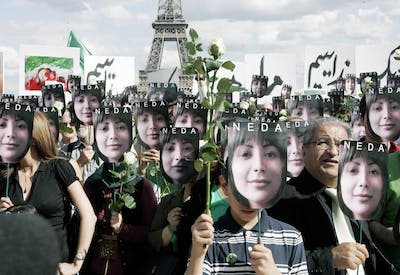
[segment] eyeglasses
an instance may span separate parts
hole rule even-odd
[[[311,141],[305,144],[316,144],[316,147],[321,150],[327,150],[328,148],[332,148],[333,145],[339,148],[341,142],[339,141],[334,141],[330,139],[320,138],[315,141]]]

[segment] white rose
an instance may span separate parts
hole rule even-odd
[[[216,45],[218,48],[218,56],[220,56],[224,55],[226,51],[226,47],[225,46],[222,38],[216,38],[218,39],[214,39],[211,44],[208,50],[209,54],[212,55],[211,50],[210,52],[212,45]]]
[[[372,84],[372,77],[368,76],[364,78],[365,83],[368,84]]]
[[[124,162],[128,164],[129,165],[136,165],[137,163],[137,158],[136,154],[130,151],[125,153],[124,154]]]
[[[286,109],[282,109],[279,114],[282,116],[286,116],[285,117],[288,115]]]
[[[239,103],[241,104],[238,106],[242,109],[247,110],[250,106],[250,105],[247,101],[243,101]]]
[[[287,121],[287,117],[285,116],[281,116],[280,118],[279,116],[279,121],[282,122],[283,122]]]
[[[250,97],[248,100],[250,104],[252,104],[256,102],[256,99],[254,97]]]
[[[207,142],[206,140],[200,139],[199,142],[199,148],[203,147]]]
[[[396,49],[394,54],[394,58],[397,60],[400,60],[400,49]]]

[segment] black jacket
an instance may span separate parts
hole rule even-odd
[[[326,186],[316,180],[305,168],[299,176],[290,180],[286,186],[281,199],[275,206],[267,211],[273,217],[289,224],[297,228],[302,234],[306,251],[308,269],[310,274],[345,274],[345,270],[336,270],[333,266],[331,249],[339,244],[336,235],[333,222],[331,209],[332,205],[332,201],[330,197],[324,193]],[[364,269],[366,274],[386,274],[377,270],[376,257],[376,250],[369,233],[367,224],[363,221],[362,226],[362,241],[367,247],[369,254],[369,258],[365,261]],[[356,241],[359,241],[361,223],[350,219]]]

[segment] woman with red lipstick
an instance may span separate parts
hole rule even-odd
[[[386,152],[378,152],[376,149],[372,151],[367,151],[367,147],[362,150],[357,150],[354,143],[348,143],[353,145],[348,148],[344,147],[340,157],[339,166],[338,191],[338,197],[341,208],[346,215],[357,220],[371,220],[378,214],[381,207],[387,191],[389,179],[387,166],[388,160]]]
[[[0,103],[0,160],[4,163],[16,163],[27,153],[30,144],[32,129],[33,117],[33,112],[26,112],[22,110],[15,110],[15,105],[7,105],[10,108],[7,108],[5,103]],[[18,105],[21,106],[27,106],[23,105]]]

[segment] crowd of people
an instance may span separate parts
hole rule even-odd
[[[285,84],[279,101],[283,104],[243,109],[237,104],[211,118],[197,98],[177,91],[176,85],[169,83],[151,83],[147,94],[139,93],[135,86],[130,86],[119,96],[105,96],[104,83],[80,85],[79,77],[71,75],[67,89],[72,96],[72,102],[66,102],[62,85],[43,86],[41,99],[21,103],[18,98],[2,97],[0,108],[0,245],[8,260],[0,265],[0,274],[220,274],[398,274],[400,266],[400,87],[379,88],[379,83],[363,85],[363,96],[344,95],[344,88],[354,90],[355,78],[342,79],[342,86],[329,96],[313,95],[290,95],[291,87]],[[217,160],[212,163],[208,172],[198,163],[208,152],[203,140],[206,135],[210,135],[208,121],[219,121],[223,127],[215,132]],[[256,98],[267,94],[267,77],[254,76],[252,90]],[[43,254],[42,243],[49,252]]]

